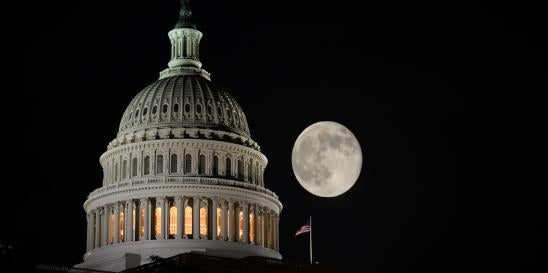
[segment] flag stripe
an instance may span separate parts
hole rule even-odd
[[[305,233],[310,232],[310,226],[311,225],[307,224],[301,227],[301,228],[297,230],[295,236],[299,236],[297,235],[301,234]]]

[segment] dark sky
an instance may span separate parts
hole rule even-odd
[[[308,260],[307,237],[292,236],[312,213],[314,220],[315,257],[320,263],[359,267],[370,272],[522,272],[546,263],[545,196],[537,187],[540,181],[524,177],[507,182],[521,158],[509,156],[508,150],[522,147],[526,143],[513,141],[514,132],[528,126],[515,121],[515,112],[523,100],[523,90],[547,91],[535,85],[535,79],[546,76],[544,15],[539,7],[493,5],[482,2],[443,4],[391,3],[380,1],[228,1],[191,0],[197,26],[203,33],[201,59],[213,80],[230,91],[246,113],[252,136],[269,160],[265,175],[267,187],[276,192],[284,206],[280,222],[281,252],[285,259],[304,262]],[[173,28],[178,15],[178,1],[39,1],[23,3],[24,16],[6,26],[18,33],[16,47],[22,52],[9,55],[19,66],[13,72],[13,88],[4,91],[3,110],[8,110],[5,156],[10,159],[9,169],[16,174],[3,182],[0,242],[14,244],[17,260],[25,256],[26,263],[73,264],[80,262],[85,250],[86,228],[83,205],[88,193],[101,185],[102,174],[98,159],[117,132],[121,116],[131,99],[166,67],[171,52],[167,32]],[[323,120],[339,121],[356,134],[364,152],[364,166],[358,182],[347,194],[334,198],[316,198],[304,190],[293,176],[290,159],[293,143],[301,131],[311,123]],[[501,188],[513,190],[513,195],[501,194]]]

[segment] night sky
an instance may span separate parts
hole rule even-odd
[[[538,187],[542,180],[523,176],[507,181],[523,159],[509,155],[509,150],[520,149],[527,144],[512,137],[529,126],[516,120],[519,105],[524,108],[523,90],[547,91],[536,86],[534,80],[546,76],[544,12],[533,6],[495,6],[481,2],[446,4],[391,3],[379,1],[229,1],[191,0],[197,28],[203,32],[200,59],[214,80],[234,96],[246,114],[253,139],[258,142],[269,161],[265,174],[266,186],[278,194],[284,206],[280,223],[280,247],[284,260],[308,262],[308,236],[293,237],[296,230],[313,214],[315,258],[319,263],[355,267],[371,272],[522,272],[546,264],[545,196]],[[4,89],[3,110],[8,123],[4,154],[10,159],[8,167],[15,175],[3,179],[0,241],[16,248],[2,257],[2,263],[49,264],[71,265],[80,262],[85,251],[86,225],[83,203],[90,192],[101,185],[102,175],[99,158],[116,134],[124,109],[140,90],[157,79],[169,60],[170,45],[167,33],[177,21],[179,1],[123,1],[43,1],[27,2],[19,21],[4,26],[16,26],[18,53],[10,56],[18,65],[11,80],[14,88]],[[318,198],[305,191],[294,177],[290,162],[293,144],[300,132],[312,123],[324,120],[338,121],[356,134],[364,153],[363,171],[354,187],[340,197]],[[509,189],[513,194],[502,194],[502,189]]]

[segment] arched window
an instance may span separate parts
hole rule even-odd
[[[162,211],[161,207],[156,207],[155,210],[155,218],[154,216],[155,224],[155,236],[160,236],[161,232],[161,227]]]
[[[173,205],[170,209],[170,220],[169,231],[169,235],[175,235],[177,232],[177,208],[174,206]]]
[[[206,162],[206,158],[204,154],[201,154],[199,157],[199,174],[203,175],[204,173],[205,175]]]
[[[176,154],[172,154],[171,156],[170,165],[170,172],[172,173],[176,173],[177,171],[177,156]]]
[[[207,207],[205,206],[200,208],[200,235],[207,236],[207,227],[208,223],[207,214]]]
[[[238,172],[237,177],[241,179],[243,178],[244,174],[244,167],[242,159],[241,158],[237,160],[237,166]]]
[[[232,162],[230,157],[228,157],[226,158],[225,169],[225,174],[227,177],[231,177],[232,175],[232,169],[231,164]]]
[[[184,232],[186,235],[191,235],[192,233],[192,207],[188,206],[185,206],[185,212],[184,210],[185,215]]]
[[[135,206],[133,206],[132,211],[132,233],[127,235],[130,236],[132,235],[130,234],[135,234],[132,236],[134,237],[129,239],[133,240],[135,239],[136,225],[136,220],[137,222],[136,215],[136,210]]]
[[[251,212],[249,214],[249,242],[251,243],[255,243],[255,239],[254,241],[255,235],[255,221],[254,214],[255,213]]]
[[[144,161],[144,172],[143,170],[144,175],[149,175],[150,173],[150,158],[149,156],[145,156]]]
[[[108,231],[109,231],[108,238],[108,244],[112,244],[114,240],[114,230],[115,226],[114,217],[114,213],[111,209],[109,212],[108,220],[109,218]]]
[[[192,163],[192,156],[190,154],[186,154],[185,159],[185,173],[191,173]]]
[[[163,172],[163,155],[159,155],[157,156],[156,167],[156,173],[158,174],[162,174]]]
[[[213,175],[219,175],[219,158],[216,154],[213,158]]]
[[[240,242],[242,240],[243,240],[244,216],[243,211],[240,210],[239,214],[238,215],[238,228],[239,232],[238,233]]]
[[[122,179],[126,179],[127,177],[127,161],[125,160],[123,160],[122,169]]]
[[[115,181],[118,181],[119,179],[119,170],[118,163],[116,163],[115,166]]]
[[[118,238],[121,243],[124,239],[124,235],[125,219],[123,209],[123,207],[120,208],[119,219],[118,227],[119,231],[119,238]]]
[[[219,207],[218,206],[216,210],[217,224],[217,236],[220,237],[221,237],[222,233],[222,209]]]
[[[132,163],[132,177],[138,176],[137,175],[137,166],[138,162],[137,158],[133,158]]]

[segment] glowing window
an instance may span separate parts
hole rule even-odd
[[[177,232],[177,208],[174,206],[173,205],[170,209],[170,220],[169,235],[175,235]]]
[[[119,241],[123,241],[124,239],[124,231],[125,219],[124,215],[125,216],[123,211],[120,211],[119,218],[118,229],[119,227]]]
[[[254,215],[253,213],[249,213],[249,242],[254,243],[255,243],[255,239],[254,241],[255,235],[255,220]]]
[[[239,240],[243,240],[243,232],[244,218],[243,213],[241,210],[239,213],[239,227],[238,225],[239,233]]]
[[[161,208],[159,207],[158,206],[155,210],[155,235],[158,236],[161,234]]]
[[[185,234],[190,235],[192,234],[192,207],[188,206],[186,206],[185,209],[185,224],[184,222],[185,230]]]
[[[222,210],[221,208],[217,208],[216,210],[217,224],[217,236],[220,237],[221,237],[222,233]]]
[[[204,207],[200,208],[200,235],[207,236],[207,226],[208,222],[207,215],[207,207]]]
[[[156,173],[158,174],[162,174],[163,172],[163,155],[158,155],[157,158],[156,169]]]
[[[140,237],[144,237],[145,235],[145,208],[143,208],[141,209],[139,225],[140,227]]]
[[[150,157],[148,156],[147,155],[144,159],[144,175],[149,175],[150,171]]]
[[[176,154],[172,154],[171,156],[170,167],[170,172],[172,173],[176,173],[177,171],[177,156]]]
[[[136,211],[134,207],[132,210],[132,228],[133,234],[135,234],[136,218]]]

